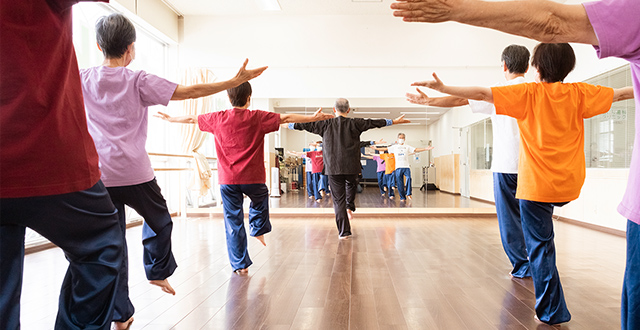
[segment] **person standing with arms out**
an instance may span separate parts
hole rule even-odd
[[[243,210],[243,194],[251,199],[249,215],[250,234],[266,246],[264,235],[272,230],[269,218],[269,198],[264,165],[264,136],[279,129],[280,125],[286,123],[309,122],[328,119],[331,115],[322,113],[320,108],[313,115],[283,114],[258,110],[249,110],[252,92],[249,81],[238,86],[227,90],[233,109],[205,114],[175,117],[159,112],[157,116],[172,123],[197,124],[202,131],[214,134],[218,161],[218,177],[223,205],[228,254],[233,271],[240,275],[248,273],[248,268],[252,263],[248,252]]]
[[[519,202],[516,198],[518,163],[519,158],[520,136],[516,119],[503,115],[497,115],[494,105],[490,103],[455,97],[448,97],[430,98],[417,88],[418,94],[407,94],[408,100],[412,103],[430,106],[451,107],[469,105],[473,113],[482,113],[491,115],[494,145],[491,169],[493,171],[494,197],[503,248],[513,267],[511,276],[519,278],[530,277],[528,254],[522,230]],[[498,86],[520,84],[525,82],[524,75],[528,70],[530,54],[526,47],[518,45],[510,45],[504,49],[501,56],[502,68],[506,81]]]
[[[360,156],[360,137],[361,133],[372,128],[388,126],[410,122],[401,116],[393,120],[387,119],[374,119],[352,118],[347,117],[350,110],[348,99],[340,98],[335,101],[334,111],[335,117],[327,120],[312,123],[300,124],[290,124],[289,129],[303,130],[320,135],[323,139],[325,163],[325,171],[329,178],[329,183],[332,188],[333,205],[340,239],[345,239],[352,235],[350,224],[350,220],[355,209],[355,200],[358,175],[361,171]]]
[[[536,317],[543,322],[551,325],[570,321],[571,315],[568,310],[555,261],[554,231],[552,217],[554,207],[564,205],[578,197],[585,178],[584,131],[584,119],[605,113],[611,108],[612,103],[632,98],[634,93],[631,87],[616,89],[582,83],[563,83],[564,79],[575,67],[575,55],[569,44],[538,44],[534,50],[532,64],[536,72],[536,83],[521,84],[489,88],[483,87],[456,87],[444,85],[434,72],[434,81],[416,82],[412,86],[424,86],[455,96],[494,103],[498,113],[517,118],[521,136],[521,153],[519,161],[517,195],[520,201],[521,216],[536,298]]]
[[[208,96],[238,85],[260,75],[267,67],[246,71],[246,61],[235,77],[225,82],[182,86],[143,71],[133,71],[126,68],[135,58],[136,30],[132,23],[121,14],[114,14],[98,19],[96,25],[96,36],[98,44],[104,55],[103,65],[80,70],[88,125],[99,155],[103,181],[118,211],[123,240],[126,234],[125,204],[129,206],[144,218],[143,230],[144,266],[147,278],[151,284],[161,287],[164,292],[176,295],[167,279],[178,267],[171,248],[172,220],[165,201],[158,186],[150,160],[145,148],[147,137],[148,107],[161,104],[166,106],[170,100],[181,100]],[[134,307],[129,298],[128,287],[128,269],[127,254],[125,250],[125,260],[120,272],[120,280],[118,284],[118,295],[114,315],[115,328],[126,329],[133,320]]]
[[[123,261],[123,245],[117,213],[100,178],[97,152],[87,127],[77,62],[72,39],[72,5],[78,1],[65,1],[1,0],[0,6],[0,200],[0,330],[20,330],[20,313],[26,226],[32,229],[62,249],[69,264],[61,287],[57,314],[54,329],[59,330],[86,329],[108,330],[111,324],[119,270]]]
[[[390,153],[387,151],[383,151],[379,156],[380,158],[385,161],[385,169],[384,180],[386,184],[386,187],[389,193],[389,199],[394,199],[394,189],[396,189],[395,170],[395,158],[394,154]]]
[[[475,0],[420,0],[410,2],[402,1],[393,3],[394,16],[403,17],[405,21],[418,22],[441,22],[453,20],[466,24],[495,29],[508,33],[528,37],[543,42],[573,42],[593,45],[599,58],[616,57],[629,60],[635,96],[635,109],[640,109],[640,28],[640,2],[635,0],[603,0],[574,5],[562,4],[548,0],[526,1],[505,1],[491,2]],[[618,207],[618,212],[627,218],[627,258],[622,292],[621,323],[622,329],[640,329],[640,278],[636,275],[640,269],[640,148],[634,147],[632,154],[627,187],[622,201]],[[640,116],[636,116],[634,146],[640,145]]]
[[[310,161],[311,171],[311,181],[310,183],[313,189],[312,193],[315,198],[316,202],[320,203],[323,197],[321,191],[321,176],[324,169],[324,163],[323,161],[322,150],[318,148],[319,143],[314,141],[313,146],[314,150],[303,152],[288,151],[289,153],[299,157],[306,157]]]
[[[395,162],[395,178],[401,202],[412,198],[412,184],[410,164],[408,155],[429,150],[431,150],[435,147],[430,146],[423,148],[416,148],[405,144],[406,135],[403,133],[399,133],[397,143],[386,148],[376,148],[376,150],[387,151],[391,154],[394,154]]]

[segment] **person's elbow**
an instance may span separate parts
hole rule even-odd
[[[194,89],[192,86],[188,86],[178,85],[175,90],[171,98],[171,100],[185,100],[194,98]]]

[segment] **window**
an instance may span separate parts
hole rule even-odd
[[[492,127],[492,123],[490,118],[487,118],[470,126],[470,147],[469,151],[470,157],[469,161],[472,169],[490,169],[492,161],[492,148],[493,144]]]
[[[635,110],[634,99],[613,103],[610,111],[601,115],[585,120],[585,155],[587,168],[629,168],[631,159],[635,130],[634,126],[635,118]],[[627,65],[586,80],[587,83],[617,88],[628,86],[632,84],[630,69]]]

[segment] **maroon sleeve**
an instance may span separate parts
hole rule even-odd
[[[278,131],[280,127],[280,114],[278,113],[263,111],[259,110],[261,118],[262,128],[263,133],[266,134],[271,132]]]
[[[217,118],[216,114],[218,114],[218,112],[212,112],[210,113],[204,114],[198,116],[198,125],[200,130],[204,132],[208,132],[213,133],[215,132],[215,127],[217,122]]]

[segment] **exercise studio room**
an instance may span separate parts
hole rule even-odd
[[[538,330],[640,330],[640,147],[640,121],[634,111],[640,104],[640,3],[634,0],[60,0],[2,1],[0,12],[0,250],[0,330],[206,330],[303,329]]]

